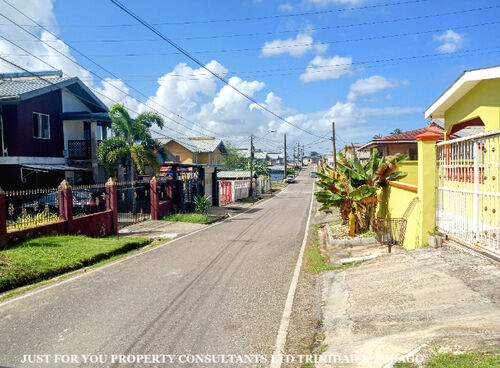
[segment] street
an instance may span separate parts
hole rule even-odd
[[[162,246],[105,267],[99,268],[18,299],[0,304],[0,365],[10,367],[29,366],[34,364],[22,363],[25,354],[57,355],[99,355],[106,360],[105,366],[111,365],[111,355],[165,354],[178,355],[191,354],[263,354],[270,356],[273,352],[290,284],[303,238],[311,199],[312,183],[308,170],[303,170],[296,183],[290,185],[280,194],[253,207],[247,212]],[[61,362],[53,361],[46,366],[66,366]],[[83,359],[79,358],[72,366],[84,365]],[[270,365],[258,363],[244,365],[245,367]],[[241,366],[236,363],[225,366]]]

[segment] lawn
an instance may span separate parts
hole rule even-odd
[[[430,368],[487,368],[500,367],[500,352],[494,353],[473,353],[457,354],[446,353],[437,355],[427,362],[422,365],[423,367]],[[405,363],[399,362],[394,365],[395,368],[415,368],[420,367],[413,363]]]
[[[59,236],[44,236],[23,241],[8,249],[0,251],[0,292],[45,279],[92,264],[114,255],[126,252],[132,249],[141,247],[149,243],[149,239],[139,238],[92,238],[85,236],[61,235]]]
[[[197,223],[202,224],[207,224],[211,222],[212,222],[213,218],[206,214],[198,213],[174,213],[163,217],[162,220],[170,221],[183,222]]]

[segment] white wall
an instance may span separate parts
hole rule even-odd
[[[84,134],[83,121],[77,120],[64,120],[63,122],[64,144],[64,148],[67,153],[68,147],[68,140],[84,140]]]
[[[62,92],[62,98],[63,112],[80,112],[85,111],[90,112],[90,109],[76,97],[71,93],[68,91],[63,89]]]

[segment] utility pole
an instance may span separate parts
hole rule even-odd
[[[333,152],[333,156],[334,170],[336,170],[336,161],[337,161],[336,157],[336,153],[335,136],[335,122],[332,122],[332,136]]]
[[[254,148],[253,144],[254,136],[255,135],[251,134],[250,145],[250,186],[249,193],[250,197],[253,197],[253,168],[254,152]]]
[[[296,152],[295,154],[296,148],[294,144],[293,149],[293,166],[295,170],[296,164]]]
[[[302,167],[301,151],[300,146],[300,142],[297,142],[297,154],[298,152],[297,157],[298,155],[297,161],[298,161],[297,163],[300,168]]]
[[[287,149],[286,136],[286,132],[284,135],[284,179],[286,179],[287,173]]]

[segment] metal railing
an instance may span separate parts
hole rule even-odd
[[[437,143],[437,163],[438,173],[436,217],[436,224],[439,231],[464,242],[500,256],[500,131],[493,132]]]
[[[44,188],[42,189],[18,190],[5,192],[7,231],[15,231],[46,224],[53,223],[60,221],[59,211],[60,201],[58,188]]]
[[[68,158],[75,160],[87,160],[91,158],[91,140],[68,140]]]

